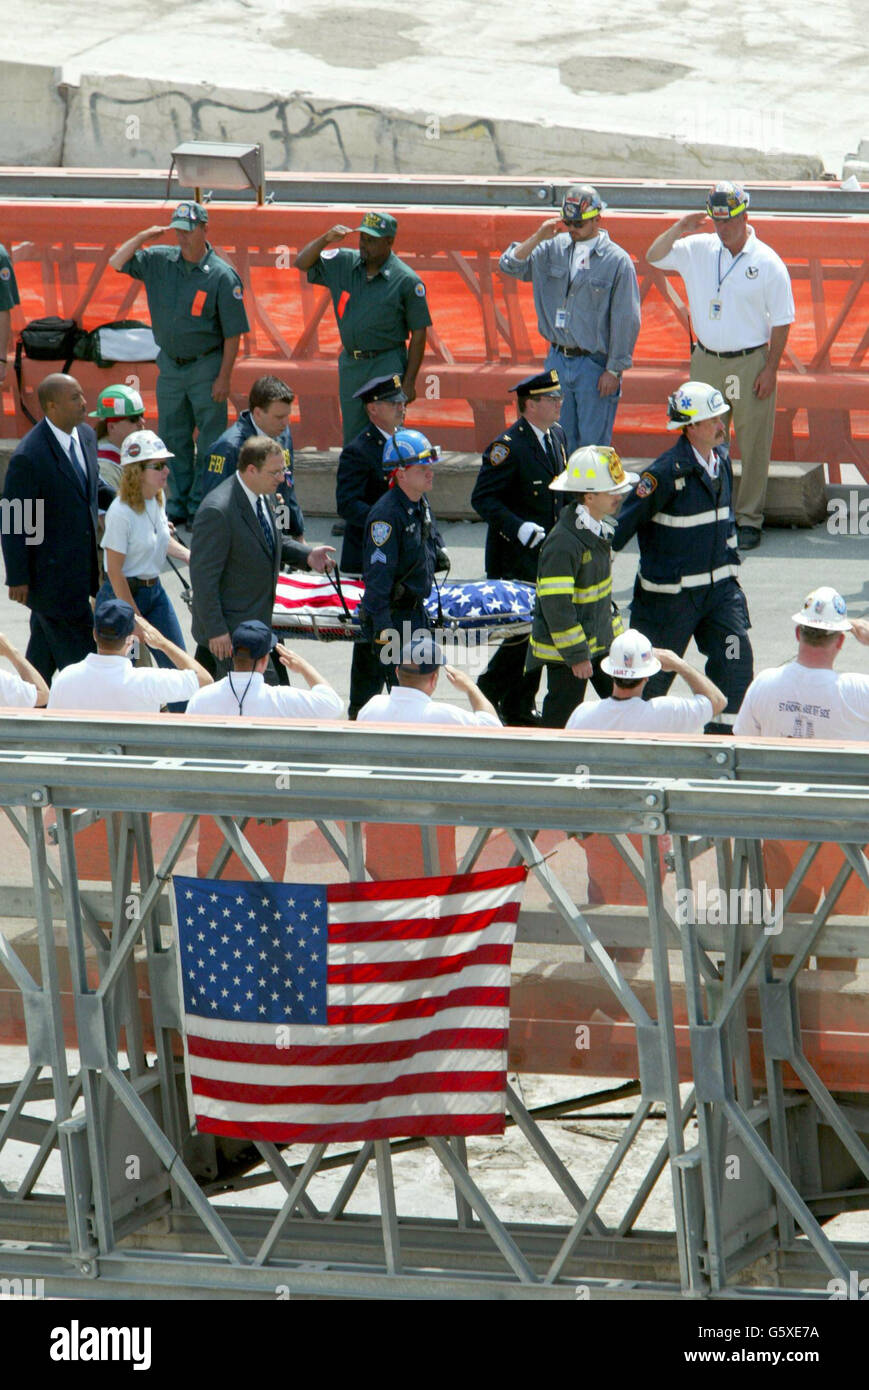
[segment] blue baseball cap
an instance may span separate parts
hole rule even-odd
[[[446,657],[433,636],[424,632],[418,632],[411,642],[405,644],[401,651],[401,658],[398,669],[415,674],[430,674],[446,664]]]
[[[249,652],[252,658],[257,659],[270,653],[278,643],[278,638],[269,627],[259,620],[250,620],[239,624],[233,632],[231,639],[233,652],[239,649],[244,649]]]
[[[125,638],[133,633],[135,625],[135,612],[131,605],[117,598],[107,598],[97,603],[94,612],[94,627],[99,637],[117,640]]]

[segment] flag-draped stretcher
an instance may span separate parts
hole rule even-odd
[[[493,640],[529,633],[534,600],[534,585],[500,579],[444,584],[439,591],[433,587],[425,606],[433,625],[458,634],[484,629]],[[343,579],[336,581],[326,575],[294,573],[279,576],[273,616],[274,629],[294,632],[295,636],[329,640],[354,640],[360,632],[357,610],[364,593],[364,586],[359,580]],[[440,596],[441,622],[438,606]]]

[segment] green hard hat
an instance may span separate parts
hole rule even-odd
[[[115,419],[140,416],[144,415],[144,403],[139,392],[125,385],[116,384],[104,388],[98,398],[97,409],[89,413],[90,417],[105,419]]]

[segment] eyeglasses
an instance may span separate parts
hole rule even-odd
[[[145,463],[142,466],[144,470],[153,471],[163,471],[168,469],[169,467],[168,461],[161,461],[163,462]]]

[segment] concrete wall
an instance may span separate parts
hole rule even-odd
[[[457,115],[449,118],[361,103],[313,99],[300,93],[279,94],[115,75],[81,75],[80,86],[57,88],[53,69],[0,62],[0,123],[0,163],[97,167],[168,168],[171,148],[184,139],[251,140],[264,143],[267,169],[274,171],[535,176],[575,167],[586,176],[658,177],[687,179],[713,177],[725,169],[732,178],[816,179],[824,170],[818,157],[560,126]]]

